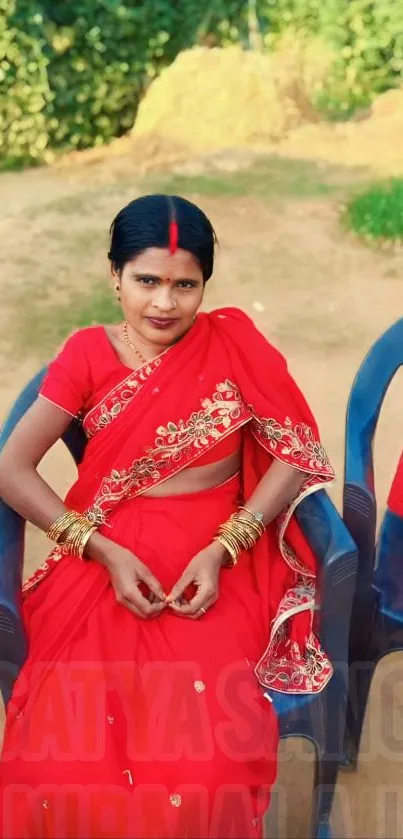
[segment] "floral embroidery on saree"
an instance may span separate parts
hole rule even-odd
[[[181,453],[189,447],[193,447],[196,451],[204,448],[212,442],[221,440],[225,431],[231,427],[233,422],[240,418],[243,405],[237,386],[228,380],[216,385],[216,390],[211,400],[207,398],[202,401],[202,410],[192,413],[186,422],[181,419],[177,424],[170,422],[165,426],[160,426],[157,430],[157,437],[153,454],[161,455],[166,459],[170,457],[175,461],[181,459]]]
[[[312,620],[315,601],[315,588],[312,582],[300,578],[294,587],[288,590],[280,605],[272,630],[269,644],[255,669],[255,673],[262,686],[280,692],[297,694],[316,693],[322,691],[333,674],[333,668],[312,629]],[[289,636],[287,621],[296,613],[310,611],[310,629],[303,646]]]
[[[186,419],[180,419],[176,422],[171,421],[157,428],[154,445],[144,449],[144,456],[134,461],[129,468],[115,469],[104,479],[91,507],[87,510],[86,515],[98,525],[105,523],[108,512],[121,500],[131,498],[172,476],[198,458],[207,449],[250,420],[250,415],[243,403],[237,386],[228,379],[217,384],[212,397],[201,400],[201,410],[195,411]]]
[[[275,455],[280,456],[302,471],[312,473],[316,475],[320,474],[332,476],[333,472],[329,459],[320,441],[314,437],[311,427],[304,423],[293,424],[290,418],[286,417],[284,425],[271,418],[263,418],[256,415],[252,408],[253,419],[252,424],[252,430],[256,438],[261,444]]]
[[[103,399],[102,402],[97,405],[88,412],[83,421],[83,428],[88,440],[108,425],[126,409],[130,404],[132,400],[140,391],[143,386],[152,374],[161,364],[166,352],[151,361],[144,364],[136,370],[132,371],[129,376],[125,378],[123,382],[119,382]]]
[[[280,459],[303,472],[307,473],[307,477],[297,498],[277,517],[278,538],[280,550],[285,561],[298,574],[307,574],[306,568],[293,549],[286,541],[284,537],[289,523],[297,507],[306,496],[320,489],[323,483],[329,483],[334,474],[327,454],[319,439],[315,438],[311,427],[304,423],[293,424],[287,416],[283,425],[271,418],[264,418],[257,415],[252,406],[249,406],[252,414],[251,431],[256,440],[274,457]],[[307,575],[315,577],[314,573]]]
[[[22,588],[23,595],[36,588],[43,579],[47,577],[48,573],[52,570],[54,564],[61,560],[65,556],[69,554],[62,546],[56,545],[50,553],[44,563],[39,567],[36,570],[26,581],[23,585]]]

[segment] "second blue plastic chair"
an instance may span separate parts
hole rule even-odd
[[[344,502],[344,520],[358,548],[357,582],[351,620],[350,647],[350,693],[347,720],[346,749],[344,763],[345,768],[355,769],[358,760],[363,723],[373,674],[379,661],[390,652],[403,649],[403,518],[387,509],[376,538],[377,508],[374,478],[373,444],[377,424],[386,392],[397,370],[403,363],[403,318],[390,328],[372,347],[360,368],[353,385],[347,410]],[[396,449],[398,455],[400,445],[397,439]]]

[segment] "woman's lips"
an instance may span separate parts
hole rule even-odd
[[[150,324],[154,327],[158,329],[167,329],[171,327],[177,323],[178,319],[164,318],[154,318],[148,317],[147,319]]]

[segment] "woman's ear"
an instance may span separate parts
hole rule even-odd
[[[121,297],[120,293],[121,283],[121,276],[119,270],[118,272],[112,262],[110,265],[111,276],[114,289],[116,296],[119,301]]]

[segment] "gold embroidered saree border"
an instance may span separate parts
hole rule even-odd
[[[304,485],[295,500],[284,512],[280,520],[278,537],[279,549],[284,560],[297,575],[298,582],[286,594],[284,600],[290,597],[291,593],[306,595],[310,592],[303,604],[298,603],[283,610],[279,606],[279,613],[273,621],[269,641],[267,646],[255,668],[255,674],[263,687],[282,693],[304,694],[321,692],[326,686],[333,674],[333,667],[314,634],[312,628],[306,641],[307,657],[300,665],[296,665],[293,678],[294,686],[291,690],[289,685],[283,690],[278,686],[279,674],[281,667],[281,660],[275,668],[274,650],[287,621],[294,615],[304,611],[310,611],[312,616],[315,609],[315,592],[314,583],[316,579],[316,574],[308,570],[306,566],[299,562],[296,554],[285,540],[285,534],[291,519],[299,505],[305,498],[324,487],[325,478],[322,482],[312,483],[308,486]],[[301,687],[297,689],[295,685],[296,680],[300,682]],[[286,674],[284,670],[283,679],[285,680]],[[313,481],[311,476],[308,481]],[[269,674],[273,674],[271,680]]]
[[[159,368],[163,360],[170,348],[150,362],[147,362],[135,370],[131,371],[130,374],[113,387],[83,418],[83,429],[88,439],[89,439],[108,425],[126,409],[130,404],[133,398],[137,396],[143,386],[154,372]]]
[[[165,426],[159,426],[155,432],[154,445],[147,448],[143,457],[136,459],[128,468],[111,470],[110,474],[104,478],[91,506],[86,511],[87,517],[99,526],[105,523],[109,512],[120,500],[133,498],[149,489],[159,485],[193,463],[207,451],[245,424],[250,421],[250,414],[242,401],[237,387],[228,379],[217,384],[212,397],[207,397],[201,400],[201,410],[195,411],[185,420],[181,419],[177,422],[168,421]]]
[[[22,585],[22,592],[23,596],[37,587],[48,575],[52,571],[54,567],[63,557],[67,555],[61,546],[55,546],[45,561]]]
[[[249,407],[253,420],[252,425],[252,432],[257,440],[268,452],[279,459],[296,467],[302,472],[316,476],[321,475],[327,480],[335,476],[326,452],[319,439],[315,438],[309,425],[301,422],[294,424],[290,418],[286,417],[283,425],[273,418],[264,418],[257,415],[252,406]]]

